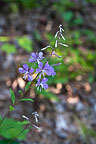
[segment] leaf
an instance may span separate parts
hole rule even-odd
[[[8,144],[10,141],[11,140],[0,140],[0,144]],[[21,144],[19,142],[15,141],[10,144]]]
[[[28,90],[30,85],[31,85],[31,81],[27,83],[25,87],[25,91],[27,91]]]
[[[13,105],[14,103],[15,105],[15,95],[12,89],[10,88],[11,97]]]
[[[68,12],[64,12],[62,15],[62,16],[66,22],[70,22],[72,19],[74,15],[72,11],[66,11]]]
[[[59,101],[59,98],[54,94],[48,91],[44,90],[40,91],[42,92],[36,90],[37,95],[38,94],[42,94],[45,98],[51,99],[55,99],[53,100]]]
[[[19,100],[20,101],[29,101],[33,102],[35,101],[29,98],[24,98]]]
[[[32,41],[26,36],[22,36],[24,37],[19,37],[18,42],[20,46],[26,50],[26,51],[31,52],[33,48],[32,47]]]
[[[20,89],[18,92],[22,95],[23,95],[23,93]]]
[[[22,124],[25,125],[29,123],[29,121],[23,121]]]
[[[12,53],[16,53],[16,47],[15,46],[11,44],[6,43],[1,46],[1,50],[7,53],[8,54]]]
[[[14,111],[14,107],[10,105],[9,108],[10,111]]]
[[[2,120],[2,118],[0,114],[0,123]]]
[[[3,122],[0,128],[0,136],[1,136],[7,139],[11,139],[16,137],[23,129],[23,125],[22,122],[19,122],[15,120],[6,118]],[[25,130],[22,134],[17,137],[20,139],[25,139],[26,133],[28,132],[28,128],[27,130]]]

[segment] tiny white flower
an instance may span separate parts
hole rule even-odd
[[[45,50],[50,47],[50,48],[54,49],[53,48],[52,46],[47,46],[41,49],[42,51]]]
[[[56,38],[59,32],[58,30],[55,35],[55,39]]]
[[[22,115],[22,117],[29,121],[29,118],[24,115]]]
[[[55,46],[56,47],[57,47],[57,43],[58,41],[56,39]]]
[[[34,115],[36,123],[37,121],[38,123],[38,120],[39,114],[36,112],[31,113]]]
[[[33,126],[39,130],[41,130],[39,127],[33,124],[31,125]]]
[[[64,40],[65,40],[64,36],[61,34],[63,33],[60,34],[63,39]]]
[[[68,45],[60,43],[57,43],[66,47],[68,47]]]

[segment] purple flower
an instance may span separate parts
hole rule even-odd
[[[39,77],[40,75],[40,78],[42,74],[44,77],[46,73],[48,76],[52,76],[50,75],[54,76],[56,74],[53,67],[48,64],[48,61],[43,67],[43,63],[41,61],[38,66],[39,68],[36,69],[36,72],[37,74],[40,73]]]
[[[61,56],[57,55],[54,50],[52,53],[52,55],[58,56],[56,57],[61,58]]]
[[[24,78],[25,80],[28,75],[28,81],[32,81],[33,79],[34,78],[30,75],[33,73],[34,69],[31,67],[30,69],[27,64],[24,64],[22,69],[22,67],[21,67],[17,70],[21,73],[24,73],[23,79]]]
[[[43,52],[38,52],[40,53],[35,52],[37,53],[34,52],[32,53],[31,54],[31,58],[29,58],[29,62],[31,63],[34,62],[38,62],[38,65],[39,63],[44,57],[43,56]]]
[[[37,82],[36,86],[38,90],[39,89],[39,87],[41,92],[41,88],[48,89],[48,84],[45,83],[49,80],[47,78],[43,78],[41,81],[40,77],[38,80],[37,78]]]

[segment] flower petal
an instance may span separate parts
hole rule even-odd
[[[43,86],[44,89],[48,89],[48,84],[44,83]]]
[[[41,70],[43,66],[43,63],[41,61],[38,66]]]
[[[49,66],[48,62],[47,62],[44,67],[44,69],[49,69],[50,66]]]
[[[31,63],[35,61],[36,61],[36,59],[30,58],[29,59],[30,64]]]
[[[25,73],[26,72],[23,68],[19,68],[18,71],[21,73]]]
[[[31,67],[29,71],[30,74],[33,73],[34,69]]]
[[[41,58],[42,60],[43,56],[43,52],[39,52],[39,58]]]
[[[28,74],[28,81],[32,81],[33,79],[33,77],[32,76]]]
[[[36,59],[36,55],[34,51],[32,54],[31,52],[31,56],[35,59]]]
[[[28,65],[26,64],[24,64],[23,67],[27,72],[28,70]]]
[[[45,83],[49,80],[47,78],[43,78],[41,81],[41,83]]]
[[[39,78],[36,80],[40,83],[41,78]]]
[[[40,82],[37,82],[36,87],[39,86],[40,86]]]
[[[37,68],[36,70],[36,74],[37,74],[42,71],[41,70],[41,69]]]

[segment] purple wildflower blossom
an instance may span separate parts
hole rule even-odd
[[[30,75],[33,73],[34,69],[31,67],[30,69],[27,64],[24,64],[22,69],[22,67],[21,67],[17,70],[21,73],[24,73],[23,79],[24,78],[25,80],[28,75],[28,81],[32,81],[33,79],[34,78]]]
[[[36,86],[38,90],[40,87],[40,92],[42,87],[43,88],[46,89],[48,88],[48,84],[45,83],[49,80],[47,78],[43,78],[42,81],[39,77],[37,80],[37,83]]]
[[[40,75],[40,78],[42,74],[44,76],[46,73],[48,76],[52,76],[50,75],[54,76],[56,74],[53,67],[48,64],[48,61],[43,67],[43,63],[41,61],[38,66],[39,68],[36,69],[36,72],[37,74],[40,73],[39,77]]]
[[[35,52],[37,53],[34,52],[32,53],[31,54],[31,58],[29,58],[29,62],[31,63],[34,62],[38,62],[38,65],[39,63],[44,57],[43,56],[43,52],[38,52],[40,53]]]
[[[56,57],[61,58],[61,56],[57,55],[54,50],[52,53],[52,55],[58,56]]]

